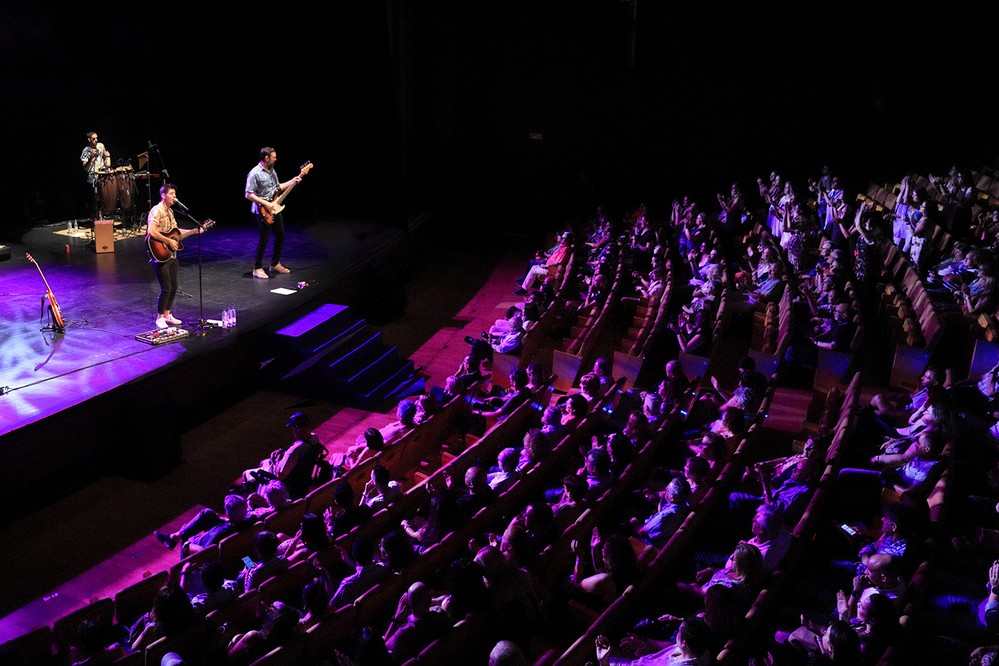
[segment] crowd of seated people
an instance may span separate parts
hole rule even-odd
[[[579,441],[580,449],[564,457],[554,449],[600,405],[609,384],[606,368],[585,374],[576,392],[542,406],[531,426],[429,495],[423,511],[402,521],[390,534],[352,540],[349,555],[334,542],[404,495],[403,481],[376,464],[358,497],[347,482],[338,484],[331,507],[304,515],[294,534],[257,533],[244,571],[226,573],[209,561],[189,587],[167,588],[133,632],[133,650],[164,636],[201,632],[204,615],[302,562],[315,571],[295,609],[277,605],[262,616],[258,627],[230,637],[223,652],[228,663],[246,663],[280,645],[296,645],[305,629],[344,607],[439,544],[537,469],[559,459],[546,485],[500,526],[487,525],[444,575],[410,584],[375,633],[367,632],[357,642],[401,664],[467,617],[487,618],[489,641],[511,640],[500,652],[524,654],[571,600],[604,610],[643,577],[652,553],[666,548],[731,457],[762,402],[768,383],[745,358],[733,392],[716,387],[710,419],[686,422],[692,388],[679,363],[671,358],[624,419],[603,421],[600,432]],[[683,286],[673,330],[679,351],[708,353],[716,304],[729,279],[722,266],[733,266],[732,285],[755,300],[774,300],[786,284],[798,289],[796,362],[802,347],[848,352],[858,312],[848,290],[869,288],[880,276],[880,243],[893,238],[906,253],[932,240],[934,226],[943,226],[960,242],[938,262],[920,264],[929,282],[968,316],[995,311],[993,236],[973,236],[967,208],[969,184],[959,170],[935,183],[942,199],[935,200],[906,178],[890,220],[864,203],[850,219],[847,194],[828,169],[809,185],[816,209],[779,174],[758,182],[765,222],[758,236],[746,229],[753,207],[735,183],[715,216],[685,197],[675,202],[668,220],[658,220],[644,205],[617,223],[602,213],[581,234],[581,301],[600,304],[621,261],[631,268],[637,297],[648,299],[663,289],[666,278]],[[769,647],[777,663],[875,661],[895,640],[908,582],[924,554],[928,495],[958,450],[996,421],[994,370],[963,387],[982,399],[952,401],[956,389],[940,370],[930,366],[914,394],[876,396],[865,414],[866,438],[834,481],[839,488],[877,497],[855,510],[869,526],[868,541],[839,544],[849,557],[822,561],[812,600],[795,609],[808,618],[783,627]],[[739,630],[748,609],[788,555],[791,532],[815,491],[832,435],[818,432],[802,451],[771,460],[752,460],[722,505],[731,533],[745,538],[720,552],[698,551],[653,612],[664,634],[597,641],[593,652],[600,663],[659,663],[660,658],[707,664]],[[566,265],[574,237],[563,232],[554,247],[538,254],[519,281],[526,299],[471,345],[470,352],[440,390],[399,404],[398,419],[381,430],[369,428],[332,468],[340,475],[369,460],[486,375],[501,338],[528,332],[551,303],[555,273]],[[183,555],[211,546],[304,495],[324,454],[305,418],[292,417],[293,443],[247,470],[225,500],[224,511],[202,510],[177,532],[156,536]],[[511,374],[509,391],[488,385],[471,399],[477,432],[508,417],[543,388],[545,375],[538,366]],[[616,511],[563,545],[571,557],[554,570],[546,568],[566,531],[633,480]],[[674,423],[683,421],[684,441],[671,432],[671,447],[639,480],[627,478],[634,461]],[[989,485],[983,471],[973,490],[981,505],[999,498],[999,485]],[[988,627],[969,629],[959,637],[988,654]],[[999,584],[999,572],[987,568],[968,573],[975,583]],[[986,619],[999,617],[999,596],[982,591]],[[982,438],[973,454],[995,467],[996,454]],[[965,545],[984,560],[998,552],[970,539]],[[292,492],[299,456],[310,475]],[[747,245],[717,242],[742,233]],[[994,509],[982,519],[999,525]]]

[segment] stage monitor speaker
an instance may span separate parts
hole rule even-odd
[[[94,230],[95,252],[102,253],[114,252],[114,220],[95,220],[94,225]]]

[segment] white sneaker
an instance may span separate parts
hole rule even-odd
[[[264,279],[268,279],[271,277],[261,268],[257,268],[251,273],[254,278]]]
[[[169,325],[169,324],[166,318],[161,316],[156,319],[155,322],[156,327],[160,329],[166,329]]]
[[[271,266],[271,270],[279,273],[286,274],[292,271],[279,263],[278,264]]]
[[[173,326],[180,326],[182,323],[182,321],[176,318],[171,315],[167,315],[163,318],[167,321],[166,322]]]

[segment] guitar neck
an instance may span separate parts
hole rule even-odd
[[[62,316],[60,307],[52,290],[40,266],[29,254],[27,257],[32,264],[35,265],[46,289],[46,296],[48,299],[52,315],[55,321],[55,330],[61,332],[65,329],[65,323]]]
[[[37,263],[33,261],[34,264],[39,273],[45,287],[46,291],[50,298],[54,298],[53,293],[40,267]]]
[[[299,182],[292,180],[288,186],[275,198],[271,202],[271,203],[279,206],[291,191]]]
[[[312,167],[311,162],[304,165],[300,170],[300,172],[296,178],[291,180],[286,188],[282,191],[275,198],[271,200],[271,204],[280,205],[290,192],[307,173]]]
[[[199,232],[199,228],[195,227],[196,228],[189,229],[181,232],[174,240],[182,240],[186,238],[191,235],[195,234]]]

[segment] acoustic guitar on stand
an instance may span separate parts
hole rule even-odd
[[[263,205],[259,207],[260,214],[268,225],[272,225],[274,216],[282,212],[285,208],[282,203],[287,196],[297,183],[293,179],[287,188],[286,188],[270,200],[271,210],[267,210]],[[307,162],[300,167],[299,177],[304,177],[314,166],[311,162]]]
[[[60,307],[53,292],[46,279],[40,267],[30,254],[26,254],[27,259],[36,266],[42,279],[46,289],[46,293],[45,297],[48,301],[53,323],[51,328],[57,332],[61,333],[65,331],[65,323],[63,319]]]
[[[176,252],[184,249],[182,240],[191,235],[200,232],[198,227],[183,231],[175,227],[164,235],[178,243],[177,251],[171,250],[167,244],[147,235],[147,252],[153,262],[160,263],[164,262],[176,256]],[[215,224],[214,220],[209,219],[204,221],[199,229],[206,230],[210,228]]]

